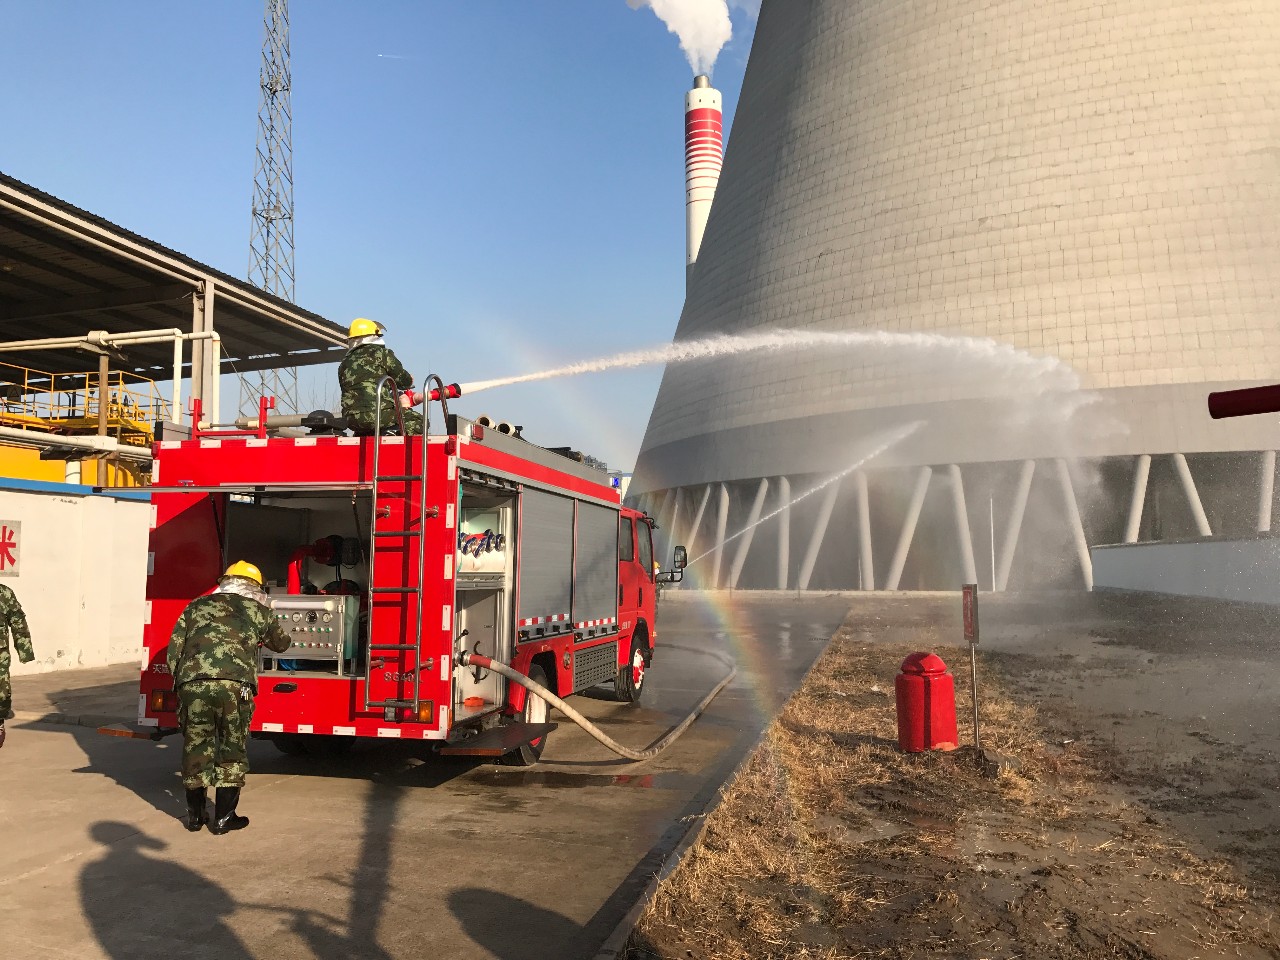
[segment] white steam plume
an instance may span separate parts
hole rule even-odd
[[[709,74],[720,51],[733,35],[727,0],[627,0],[628,5],[634,10],[648,5],[667,26],[670,32],[676,34],[694,74]]]

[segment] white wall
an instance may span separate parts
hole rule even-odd
[[[147,553],[151,508],[146,500],[90,494],[85,487],[4,480],[0,494],[0,520],[22,521],[19,575],[0,577],[16,594],[29,620],[36,658],[31,664],[20,664],[13,650],[12,673],[18,675],[137,661],[140,655],[145,605]]]
[[[1098,547],[1091,549],[1095,589],[1113,588],[1190,596],[1280,604],[1280,537],[1261,536],[1242,540],[1211,539],[1174,542],[1156,542]]]

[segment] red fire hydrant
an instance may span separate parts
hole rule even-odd
[[[918,652],[907,656],[895,681],[899,748],[905,752],[922,752],[928,750],[954,750],[957,746],[957,727],[953,676],[947,673],[947,666],[941,658],[931,653]]]

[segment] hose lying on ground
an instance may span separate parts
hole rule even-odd
[[[602,745],[621,756],[636,761],[651,759],[661,753],[684,732],[704,711],[712,701],[737,675],[737,667],[732,662],[712,652],[664,645],[666,650],[679,649],[708,656],[725,663],[729,671],[681,722],[644,750],[635,750],[615,741],[575,709],[549,690],[507,665],[475,653],[463,653],[457,661],[464,666],[474,666],[491,670],[524,687],[533,694],[560,710]]]

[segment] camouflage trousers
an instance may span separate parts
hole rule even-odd
[[[12,689],[10,677],[10,665],[8,651],[0,655],[0,723],[9,717],[12,705]]]
[[[183,736],[182,777],[184,788],[243,786],[248,772],[247,744],[254,703],[252,691],[238,682],[219,680],[193,680],[178,689],[179,705],[178,717]]]
[[[421,436],[423,432],[423,419],[421,415],[411,410],[404,410],[403,415],[404,430],[403,435],[408,436]],[[356,436],[372,436],[375,431],[373,421],[368,422],[348,416],[348,425]],[[398,427],[394,414],[389,417],[384,417],[382,423],[382,430],[384,435],[397,431]]]

